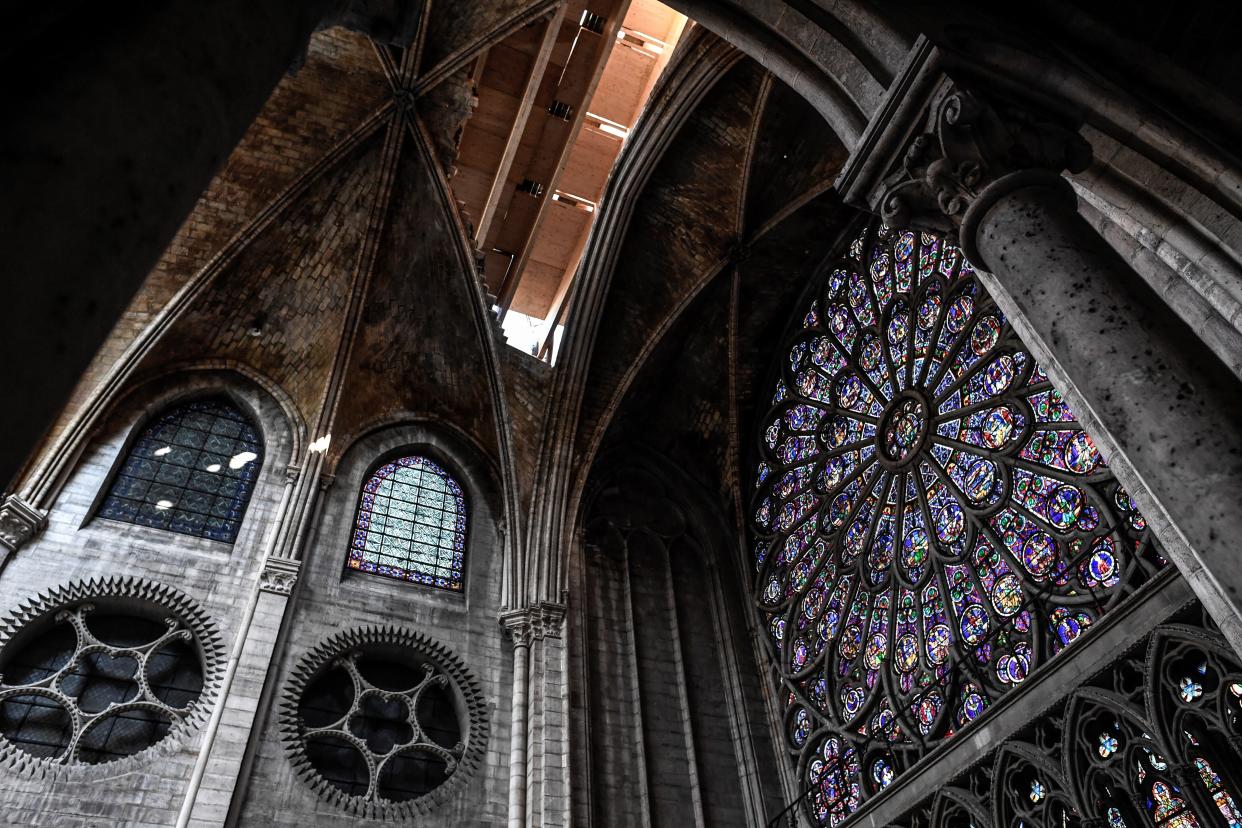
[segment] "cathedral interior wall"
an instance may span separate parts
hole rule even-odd
[[[45,531],[9,563],[0,582],[0,604],[7,613],[39,593],[75,582],[116,578],[145,580],[181,591],[214,622],[221,643],[229,645],[236,635],[240,607],[256,581],[267,541],[277,525],[276,515],[284,485],[284,469],[291,460],[292,434],[280,408],[267,394],[232,376],[206,372],[169,377],[140,387],[121,400],[96,438],[91,441],[57,497]],[[223,390],[256,416],[266,444],[263,465],[236,542],[230,544],[94,517],[95,511],[129,442],[150,416],[171,402]],[[154,749],[154,756],[120,773],[111,765],[78,765],[53,771],[46,778],[32,772],[6,775],[4,819],[9,824],[74,828],[107,824],[166,826],[175,824],[203,736],[201,726],[188,738],[166,740]],[[257,702],[259,687],[237,688]],[[199,703],[211,706],[219,693],[203,696]]]
[[[33,506],[48,515],[0,568],[0,617],[49,590],[95,579],[130,579],[176,590],[209,619],[219,644],[212,666],[240,660],[226,687],[208,685],[199,709],[223,711],[217,728],[200,721],[134,760],[98,765],[13,764],[0,777],[0,824],[78,828],[174,826],[192,807],[191,825],[295,827],[393,824],[315,792],[293,754],[282,721],[303,659],[333,637],[363,628],[399,628],[425,637],[461,661],[478,690],[477,758],[413,824],[439,826],[762,825],[808,791],[804,753],[791,746],[794,698],[763,617],[751,602],[754,450],[772,385],[775,339],[787,320],[788,302],[841,225],[871,220],[860,204],[881,195],[841,185],[894,162],[876,134],[889,129],[893,89],[923,107],[923,91],[901,75],[929,43],[949,55],[933,72],[992,99],[1065,121],[1095,154],[1090,168],[1069,175],[1081,215],[1130,268],[1098,302],[1109,327],[1067,323],[1050,356],[1084,340],[1105,345],[1187,326],[1184,347],[1121,368],[1136,384],[1160,373],[1164,354],[1210,352],[1242,379],[1242,180],[1221,136],[1242,123],[1230,90],[1207,81],[1239,63],[1216,39],[1228,28],[1200,16],[1159,43],[1152,31],[1114,31],[1100,23],[1119,3],[1044,19],[1031,36],[987,14],[967,26],[952,8],[916,42],[920,3],[897,2],[907,20],[847,1],[832,15],[815,2],[736,0],[725,15],[713,0],[669,0],[747,50],[715,78],[661,87],[614,174],[602,215],[626,217],[586,240],[564,360],[553,368],[505,346],[490,298],[469,266],[469,216],[432,196],[453,184],[457,129],[478,104],[470,60],[524,3],[463,4],[476,12],[445,15],[446,3],[426,5],[430,39],[406,89],[391,73],[404,54],[381,38],[335,26],[312,35],[306,56],[279,84],[122,315],[44,439]],[[1149,534],[1166,544],[1172,566],[1091,631],[1089,640],[1005,697],[969,735],[919,754],[892,790],[873,776],[858,824],[954,825],[953,804],[992,802],[990,771],[1026,762],[1065,789],[1076,781],[1028,754],[1062,750],[1060,719],[1071,695],[1126,683],[1135,709],[1150,628],[1173,620],[1197,670],[1197,639],[1242,700],[1236,595],[1200,608],[1192,592],[1238,590],[1224,553],[1201,560],[1183,530],[1209,517],[1189,495],[1177,521],[1150,513]],[[262,469],[234,544],[97,518],[102,498],[139,429],[172,402],[222,391],[253,415],[265,440]],[[361,488],[379,462],[425,452],[461,481],[469,511],[464,589],[457,593],[346,569]],[[290,209],[262,229],[263,245],[238,235],[350,135],[367,134],[348,188],[318,179],[311,205],[347,214],[304,226]],[[193,308],[160,330],[164,310],[234,241],[268,268],[237,269],[229,288],[201,280],[218,317]],[[347,284],[370,231],[382,290],[359,290],[357,329],[345,320],[345,292],[331,316],[325,283]],[[321,346],[323,381],[262,329],[269,303],[286,316],[300,306],[299,336]],[[1094,438],[1122,435],[1137,454],[1187,446],[1186,434],[1083,418]],[[1194,442],[1221,441],[1219,466],[1191,460],[1187,488],[1230,492],[1228,447],[1242,445],[1224,426]],[[403,136],[389,179],[391,209],[370,205],[372,161],[386,156],[374,124],[388,117],[384,143]],[[1118,307],[1135,284],[1162,316],[1143,334]],[[120,372],[159,370],[187,354],[215,366],[136,381]],[[529,693],[524,744],[510,745],[516,689]],[[235,359],[240,371],[282,370],[270,392],[222,367]],[[283,593],[264,580],[278,536],[288,581]],[[324,430],[307,435],[288,418],[297,405],[309,421],[325,399]],[[312,236],[325,255],[300,259],[284,234]],[[703,64],[734,47],[696,32]],[[679,420],[698,422],[691,451],[668,436]],[[645,148],[651,132],[685,104],[673,135]],[[335,428],[338,442],[322,457],[302,451]],[[1073,392],[1094,403],[1114,393],[1102,381]],[[1156,480],[1176,463],[1142,476],[1109,449],[1111,468]],[[624,454],[664,453],[684,474]],[[1060,266],[1051,258],[1021,262],[1028,277]],[[1069,64],[1098,39],[1097,66]],[[1065,4],[1044,0],[1027,13],[1033,22]],[[1181,675],[1169,674],[1160,689],[1175,704]],[[416,155],[430,124],[438,157]],[[86,418],[104,408],[97,432],[80,440]],[[1167,382],[1157,393],[1180,398],[1188,383]],[[693,378],[661,372],[675,358]],[[969,824],[988,826],[993,815],[977,810]],[[787,824],[812,824],[799,805]],[[63,458],[46,452],[68,433]],[[290,507],[295,478],[307,498]],[[131,346],[159,329],[140,355]],[[1057,41],[1068,24],[1078,40]]]
[[[331,635],[362,626],[389,625],[420,632],[447,648],[464,663],[480,685],[487,705],[488,732],[484,759],[463,788],[418,822],[424,825],[488,825],[504,821],[508,782],[509,693],[512,686],[512,663],[498,618],[503,541],[498,516],[498,495],[492,470],[464,440],[446,429],[429,424],[410,424],[385,428],[361,438],[345,452],[324,498],[307,550],[299,593],[289,618],[287,643],[272,669],[274,708],[285,702],[290,674],[299,658]],[[367,475],[382,458],[425,452],[457,476],[467,496],[469,514],[464,595],[344,569],[360,492]],[[240,811],[240,825],[335,826],[344,818],[340,807],[322,800],[297,775],[281,740],[277,717],[272,714],[256,737],[257,752]],[[386,820],[351,817],[351,824],[383,824]]]

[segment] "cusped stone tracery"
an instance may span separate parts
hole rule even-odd
[[[223,670],[222,646],[216,626],[189,597],[169,587],[134,577],[75,582],[51,589],[20,605],[0,622],[0,761],[15,769],[40,775],[98,778],[130,771],[159,751],[177,750],[185,736],[206,719]]]
[[[753,518],[757,600],[787,695],[787,745],[798,755],[809,809],[818,823],[837,824],[936,743],[975,721],[1000,695],[1021,684],[1042,662],[1068,646],[1122,597],[1164,565],[1136,508],[1093,443],[956,248],[939,237],[874,226],[822,272],[818,293],[784,351],[771,409],[761,422]]]
[[[487,741],[488,723],[481,691],[462,663],[445,648],[416,632],[390,627],[363,627],[335,635],[300,659],[286,692],[281,721],[283,739],[299,774],[319,796],[360,817],[401,820],[424,815],[461,788],[478,764]]]

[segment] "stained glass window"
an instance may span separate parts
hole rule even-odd
[[[1140,514],[1071,410],[954,245],[934,235],[872,227],[826,268],[783,353],[770,411],[760,424],[753,516],[756,597],[788,705],[789,738],[808,790],[807,809],[818,824],[835,825],[939,742],[971,724],[1003,693],[1021,684],[1042,661],[1070,647],[1105,612],[1164,565]]]
[[[174,405],[152,420],[133,443],[99,511],[100,517],[232,543],[236,538],[262,464],[263,444],[255,424],[228,398],[215,397]]]
[[[1242,828],[1242,814],[1229,791],[1223,784],[1221,779],[1205,758],[1195,758],[1194,766],[1207,790],[1229,828]]]
[[[455,591],[462,591],[467,511],[463,492],[456,480],[438,464],[423,456],[407,456],[386,463],[372,473],[363,487],[347,565],[353,569]]]

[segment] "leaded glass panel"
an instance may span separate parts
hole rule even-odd
[[[100,517],[231,543],[235,541],[262,463],[263,448],[261,437],[250,419],[227,398],[217,397],[183,403],[169,408],[148,424],[130,448],[99,512]]]
[[[438,464],[423,456],[408,456],[386,463],[369,477],[362,491],[347,564],[350,568],[455,591],[462,591],[466,525],[466,508],[464,496],[458,482]]]
[[[809,814],[818,824],[835,825],[889,784],[929,749],[968,726],[1047,659],[1070,647],[1102,614],[1165,565],[1136,507],[1066,403],[953,244],[933,235],[872,226],[820,275],[817,292],[784,350],[771,409],[761,422],[752,517],[757,600],[768,645],[781,676],[789,747],[798,759]]]

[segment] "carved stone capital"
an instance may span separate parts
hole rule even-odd
[[[530,607],[501,613],[500,622],[513,642],[515,647],[529,647],[534,640],[561,638],[566,609],[564,605],[546,601]]]
[[[1018,174],[1040,173],[1057,177],[1064,169],[1079,173],[1091,163],[1091,146],[1075,131],[1032,108],[987,97],[944,78],[932,99],[921,131],[908,142],[895,169],[884,178],[878,206],[883,220],[892,227],[908,227],[940,233],[958,233],[972,205],[999,197],[996,187]],[[962,244],[969,256],[972,245],[963,232]]]
[[[0,544],[11,553],[15,553],[27,542],[46,526],[48,516],[26,503],[16,495],[11,494],[6,497],[0,507]]]
[[[260,591],[286,596],[290,595],[297,581],[301,565],[299,561],[286,558],[269,557],[264,563],[260,574],[259,587]]]

